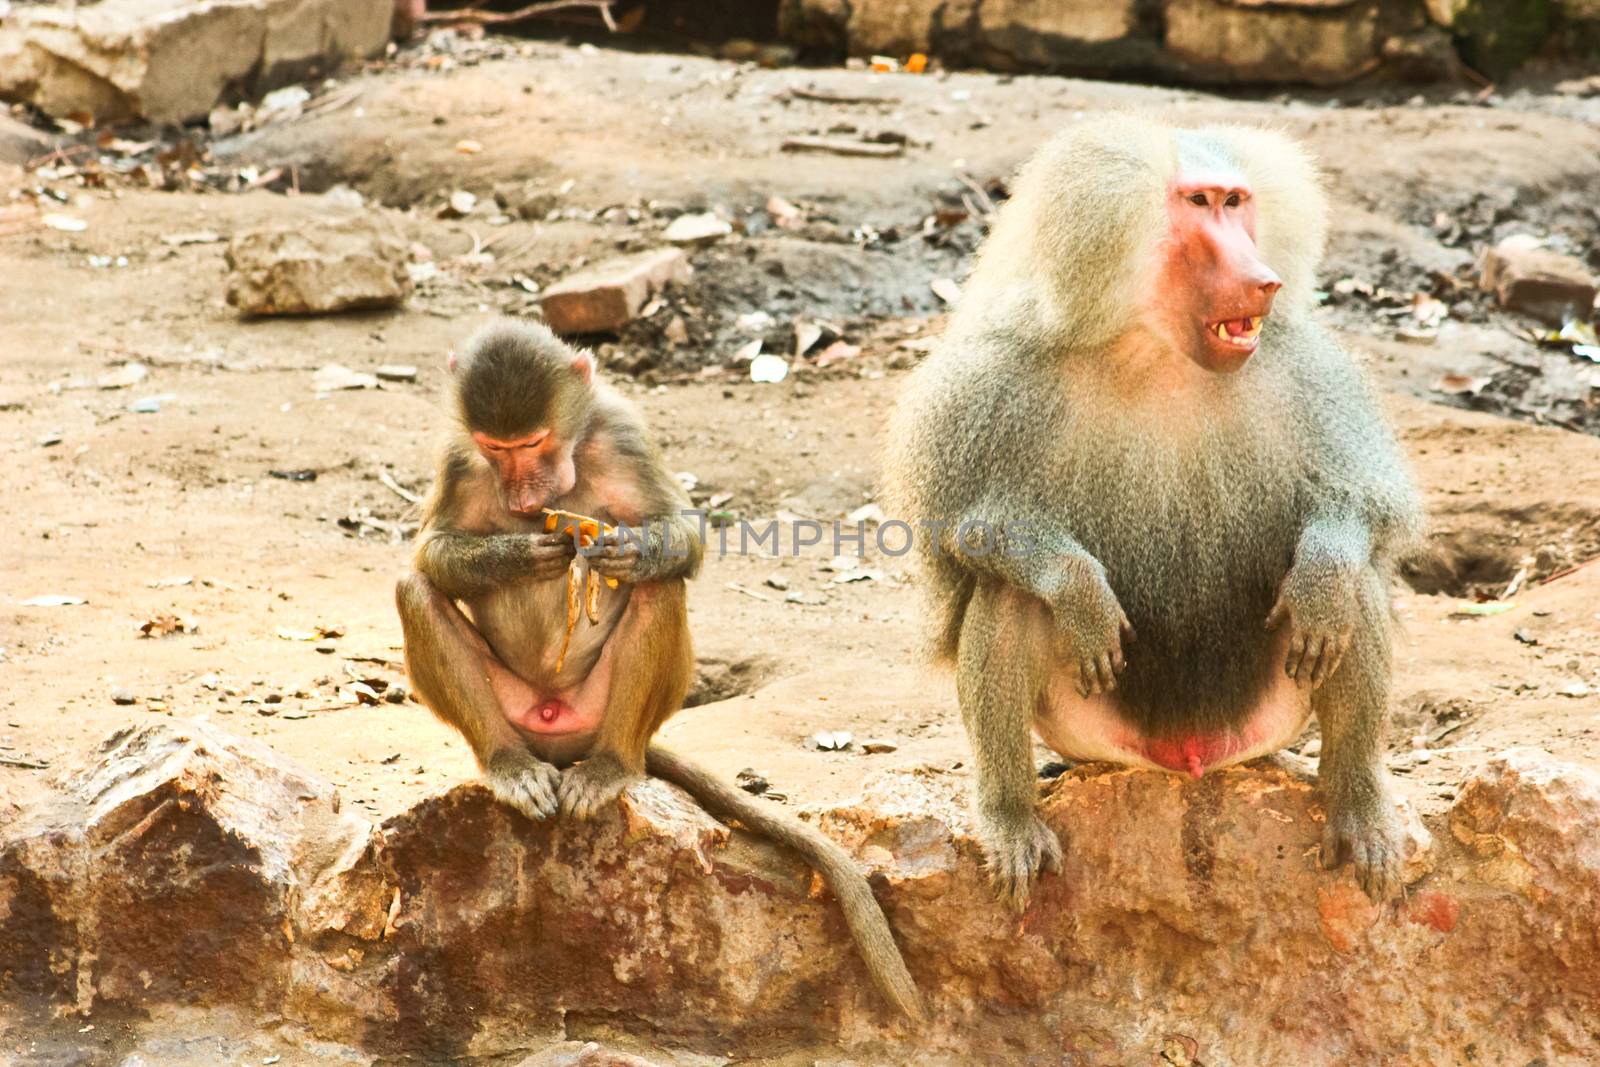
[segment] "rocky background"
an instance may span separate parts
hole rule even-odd
[[[579,14],[601,8],[605,21],[561,10],[554,30],[623,30],[711,47],[730,57],[776,62],[867,56],[888,67],[919,54],[951,67],[1066,73],[1190,84],[1335,86],[1363,79],[1417,81],[1468,79],[1489,85],[1535,57],[1590,62],[1600,56],[1600,0],[1012,0],[774,0],[746,5],[613,2],[569,5]],[[392,34],[404,38],[429,19],[448,22],[454,2],[436,3],[431,13],[421,0],[93,0],[59,3],[11,0],[0,6],[0,100],[25,102],[50,115],[181,123],[202,119],[219,103],[231,104],[381,53]],[[528,11],[528,4],[495,0],[469,8],[481,21]]]
[[[612,5],[517,23],[512,37],[476,15],[352,0],[101,0],[68,5],[0,1],[0,83],[17,103],[0,120],[0,911],[0,1062],[29,1065],[460,1063],[538,1067],[905,1064],[1589,1064],[1600,1061],[1600,786],[1600,354],[1595,305],[1600,258],[1600,94],[1579,4],[1258,4]],[[970,759],[947,680],[918,667],[919,592],[905,562],[880,552],[714,553],[691,591],[696,687],[665,742],[843,841],[870,874],[936,1016],[917,1028],[888,1016],[867,984],[833,902],[802,865],[652,782],[591,827],[535,826],[490,801],[463,746],[407,692],[391,595],[431,474],[447,351],[494,315],[540,317],[594,349],[605,376],[645,411],[679,480],[718,520],[876,523],[876,438],[905,372],[930,348],[1018,159],[1061,126],[1122,106],[1185,122],[1272,123],[1302,138],[1324,165],[1334,216],[1318,311],[1382,389],[1433,516],[1427,550],[1405,564],[1387,764],[1415,819],[1407,896],[1381,908],[1316,863],[1315,727],[1278,760],[1189,782],[1038,757],[1043,805],[1070,858],[1021,920],[997,910],[981,877],[965,808]],[[1059,68],[1233,86],[1221,91],[1066,79]],[[1491,29],[1519,42],[1503,76],[1471,49]]]

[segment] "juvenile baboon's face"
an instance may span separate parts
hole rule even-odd
[[[1176,348],[1207,370],[1224,374],[1238,370],[1256,350],[1262,323],[1271,311],[1274,293],[1283,286],[1279,277],[1259,258],[1256,242],[1256,208],[1249,183],[1242,175],[1224,168],[1190,167],[1179,170],[1166,191],[1167,234],[1157,247],[1157,286],[1151,295],[1158,331]]]
[[[540,429],[523,437],[506,440],[475,431],[471,434],[479,451],[496,471],[502,504],[511,513],[524,516],[536,514],[552,499],[571,490],[575,484],[574,444],[547,429]]]

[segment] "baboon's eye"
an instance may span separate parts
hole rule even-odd
[[[1225,201],[1225,206],[1230,207],[1237,207],[1241,202],[1241,196],[1237,193],[1233,193],[1228,195]]]
[[[1191,203],[1200,206],[1207,206],[1207,196],[1203,193],[1196,193],[1191,195],[1187,198]]]

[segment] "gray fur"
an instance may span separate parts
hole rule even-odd
[[[962,708],[977,757],[979,815],[998,884],[1014,904],[1026,901],[1028,876],[1050,860],[1038,854],[1036,816],[1016,810],[1032,786],[1024,739],[1046,670],[1071,655],[1116,691],[1120,713],[1146,738],[1236,727],[1279,669],[1319,685],[1312,704],[1336,743],[1325,750],[1325,784],[1348,833],[1328,847],[1378,858],[1376,875],[1362,868],[1364,884],[1382,884],[1394,860],[1377,741],[1387,708],[1389,615],[1375,608],[1398,556],[1413,546],[1422,528],[1418,496],[1374,395],[1355,363],[1312,317],[1312,287],[1327,215],[1314,168],[1298,146],[1271,132],[1230,128],[1178,131],[1141,119],[1114,117],[1080,124],[1045,146],[1021,171],[939,348],[913,375],[891,421],[885,459],[888,498],[896,519],[945,525],[942,538],[920,537],[934,655],[956,664]],[[1284,279],[1254,356],[1237,373],[1190,376],[1168,401],[1151,384],[1187,354],[1164,349],[1140,325],[1150,258],[1166,225],[1162,197],[1178,167],[1216,163],[1241,170],[1254,190],[1259,254]],[[1280,595],[1306,650],[1305,661],[1278,662],[1266,621]],[[1000,550],[982,556],[963,551],[953,529],[975,520],[1002,531]],[[1024,631],[1054,623],[1053,641],[1035,644]],[[1137,638],[1118,640],[1118,605]]]

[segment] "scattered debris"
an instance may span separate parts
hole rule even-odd
[[[1558,695],[1571,698],[1581,698],[1589,696],[1593,691],[1589,685],[1580,681],[1568,684],[1557,691]]]
[[[196,231],[194,232],[180,233],[165,235],[160,240],[165,244],[175,247],[202,244],[219,243],[225,239],[221,235],[212,231]]]
[[[881,506],[876,503],[867,503],[847,514],[846,519],[851,524],[867,523],[874,524],[881,524],[885,518],[885,514]]]
[[[773,575],[766,578],[764,584],[773,589],[781,591],[788,590],[790,585],[789,581],[785,576],[779,575]]]
[[[1441,375],[1430,385],[1433,391],[1451,395],[1459,395],[1476,396],[1492,383],[1493,378],[1489,376],[1476,376],[1453,372]]]
[[[1519,628],[1513,632],[1514,638],[1520,643],[1531,646],[1537,646],[1539,643],[1539,639],[1525,630]]]
[[[883,754],[892,753],[898,750],[898,743],[885,739],[869,739],[862,742],[860,747],[862,752],[866,754]]]
[[[114,687],[110,692],[110,697],[113,703],[120,706],[134,705],[137,701],[137,697],[131,690],[121,687]]]
[[[824,730],[811,735],[809,747],[824,751],[841,751],[851,748],[854,742],[853,735],[847,731],[830,731]]]
[[[139,625],[138,629],[142,637],[148,638],[169,636],[173,634],[190,634],[198,632],[199,626],[193,619],[169,614],[160,614],[147,619]]]
[[[451,193],[446,202],[437,213],[439,218],[446,219],[461,219],[470,216],[476,208],[477,198],[475,194],[464,190],[458,190]]]
[[[160,412],[162,403],[175,399],[174,394],[161,394],[161,395],[142,397],[131,402],[126,406],[129,412],[137,414],[155,414]]]
[[[1503,614],[1515,608],[1517,603],[1507,600],[1466,604],[1450,613],[1451,618],[1467,618],[1493,616]]]
[[[401,486],[387,470],[380,470],[378,476],[379,482],[409,504],[416,505],[422,503],[422,497]]]
[[[378,375],[365,372],[358,372],[339,364],[328,364],[318,369],[313,376],[312,388],[319,394],[348,390],[375,389],[381,388]]]
[[[306,468],[299,469],[270,469],[268,473],[269,477],[296,482],[311,482],[316,480],[319,473],[316,469]]]
[[[142,382],[148,375],[148,368],[142,363],[135,361],[127,361],[114,370],[99,376],[96,380],[97,387],[103,390],[113,390],[125,388]]]
[[[790,98],[823,103],[846,105],[893,105],[899,102],[897,97],[878,94],[851,94],[825,89],[820,89],[813,86],[801,87],[795,86],[786,90],[784,95]]]
[[[385,364],[375,368],[374,372],[377,378],[384,381],[399,382],[415,382],[418,375],[418,367],[411,365]]]
[[[70,595],[41,595],[28,598],[21,602],[22,606],[37,607],[56,607],[81,605],[88,602],[83,598]]]
[[[738,772],[735,779],[735,783],[740,789],[757,796],[766,793],[770,787],[768,779],[763,775],[751,768],[745,768]]]
[[[87,228],[87,221],[80,218],[59,213],[46,213],[41,216],[40,220],[45,227],[64,232],[84,232]]]
[[[954,306],[959,300],[962,291],[956,282],[948,278],[941,277],[933,279],[930,283],[930,288],[945,304]]]
[[[319,626],[310,630],[301,630],[280,626],[274,629],[274,635],[281,639],[300,642],[307,642],[328,639],[336,639],[344,636],[345,631],[341,627]]]
[[[785,139],[780,146],[783,152],[817,152],[848,156],[886,158],[900,156],[904,150],[904,142],[882,142],[814,136],[801,136]]]
[[[57,431],[53,431],[42,435],[36,440],[36,444],[40,447],[51,447],[60,444],[64,439],[63,434]]]
[[[663,238],[671,244],[682,246],[698,246],[711,244],[733,233],[731,224],[713,213],[679,215],[669,224],[663,234]]]
[[[785,357],[769,354],[755,355],[750,361],[750,381],[758,383],[780,383],[788,376],[789,364]]]

